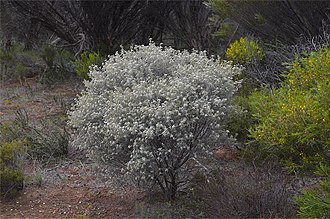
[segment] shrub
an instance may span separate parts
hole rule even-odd
[[[250,139],[249,134],[249,130],[257,121],[253,116],[249,108],[248,101],[249,101],[248,97],[245,96],[241,94],[239,95],[238,95],[234,98],[233,103],[237,106],[237,110],[233,112],[230,113],[227,119],[227,127],[229,131],[229,133],[235,137],[238,141],[239,142],[244,144]]]
[[[7,124],[1,126],[2,136],[1,134],[2,139],[6,139],[7,142],[16,141],[26,141],[29,145],[26,151],[29,159],[35,159],[40,161],[44,163],[66,157],[68,154],[69,132],[65,129],[66,121],[66,117],[59,116],[54,119],[46,119],[33,123],[31,121],[25,111],[18,111],[16,117],[15,121],[13,123]]]
[[[232,35],[233,35],[235,30],[234,29],[229,23],[222,23],[220,28],[217,32],[216,31],[214,35],[218,37],[220,37],[220,39],[226,39],[230,37]]]
[[[47,121],[41,122],[39,127],[33,126],[22,127],[22,130],[26,135],[30,145],[28,152],[31,159],[36,159],[44,162],[53,161],[60,159],[66,158],[68,156],[68,152],[69,134],[63,125],[57,122],[52,121]]]
[[[23,182],[24,180],[22,172],[19,170],[14,170],[4,167],[0,167],[0,195],[4,197],[13,197],[17,195],[19,191],[23,189]]]
[[[13,60],[13,56],[12,51],[7,48],[6,48],[2,45],[1,44],[0,53],[0,60],[1,74],[1,78],[4,79],[5,79],[5,75],[6,77],[8,73],[9,63]]]
[[[19,138],[24,138],[28,141],[29,145],[27,152],[30,159],[36,159],[45,162],[52,161],[66,157],[68,153],[69,134],[65,128],[66,122],[66,117],[58,116],[52,119],[45,119],[33,124],[29,119],[27,115],[24,111],[20,111],[17,115],[15,122],[11,127],[14,134]]]
[[[73,62],[73,66],[74,70],[79,77],[85,79],[85,80],[89,79],[88,73],[90,69],[93,65],[100,65],[102,61],[102,58],[99,53],[95,52],[91,53],[83,52],[78,59],[77,59]]]
[[[260,46],[255,42],[246,38],[239,38],[241,39],[234,42],[234,43],[230,44],[229,48],[226,51],[226,55],[227,59],[234,62],[234,63],[245,64],[249,62],[258,61],[262,60],[263,58],[263,52]]]
[[[37,73],[40,73],[41,69],[37,64],[38,56],[36,51],[29,51],[25,50],[23,45],[18,43],[13,43],[5,46],[1,46],[0,51],[0,67],[1,73],[0,77],[4,80],[18,80],[22,81],[25,77],[32,76]]]
[[[325,180],[320,182],[320,189],[314,190],[305,191],[304,194],[296,199],[296,203],[298,204],[298,213],[300,217],[307,218],[327,218],[330,214],[330,170],[329,166],[323,165],[318,167],[316,174],[321,177],[325,177]]]
[[[48,84],[51,84],[58,81],[63,81],[68,79],[74,75],[73,70],[71,64],[73,56],[71,52],[67,50],[61,49],[59,49],[51,45],[46,44],[41,47],[40,56],[46,65],[44,70],[40,77],[40,82]]]
[[[314,52],[324,47],[330,47],[330,25],[329,21],[323,21],[320,30],[320,34],[315,36],[310,36],[302,35],[297,43],[298,44],[291,45],[285,44],[278,41],[271,42],[271,43],[259,40],[258,39],[259,45],[262,45],[263,51],[263,57],[262,61],[249,63],[244,64],[245,69],[244,73],[249,77],[247,78],[252,78],[262,85],[266,85],[271,86],[278,88],[280,83],[284,80],[284,78],[287,73],[287,65],[295,60],[297,56],[299,57],[306,57],[309,53]]]
[[[1,76],[3,80],[9,79],[13,79],[22,81],[24,78],[38,75],[41,82],[50,84],[57,81],[61,81],[66,80],[71,77],[73,72],[71,64],[72,56],[69,50],[59,49],[50,45],[46,44],[42,46],[40,50],[26,50],[23,44],[15,43],[0,48],[0,64]]]
[[[282,81],[281,74],[285,68],[282,63],[287,61],[284,57],[288,54],[282,54],[283,50],[279,52],[272,48],[271,48],[270,44],[262,43],[257,43],[256,40],[250,40],[246,38],[240,38],[240,39],[231,44],[226,51],[226,55],[227,59],[244,66],[244,70],[241,76],[243,80],[242,85],[245,91],[251,92],[253,88],[263,86],[265,85],[278,87],[278,83]],[[290,59],[291,62],[293,59]]]
[[[6,197],[11,197],[17,194],[19,190],[23,189],[23,174],[21,168],[21,164],[22,160],[23,150],[27,144],[26,141],[18,141],[4,142],[2,138],[0,144],[0,195]],[[2,132],[0,136],[2,137]]]
[[[266,148],[267,153],[274,154],[283,161],[290,170],[308,170],[312,171],[320,162],[324,164],[329,164],[330,152],[329,129],[330,131],[330,79],[329,75],[330,69],[330,50],[325,48],[317,52],[311,53],[309,57],[296,59],[292,64],[284,82],[282,83],[280,88],[276,90],[271,94],[265,90],[256,92],[250,97],[251,110],[260,123],[250,132],[253,138]]]
[[[231,99],[238,87],[239,82],[233,82],[232,77],[240,72],[240,68],[231,66],[225,62],[207,58],[205,52],[196,52],[178,51],[171,48],[158,47],[151,43],[147,46],[136,46],[127,51],[123,51],[110,57],[101,68],[94,67],[89,74],[91,81],[85,81],[86,90],[79,98],[69,114],[69,121],[72,127],[76,129],[73,144],[85,149],[92,155],[100,160],[111,164],[120,163],[124,164],[128,172],[136,174],[136,179],[146,183],[155,182],[160,186],[168,199],[174,198],[176,193],[189,179],[191,171],[194,167],[205,168],[202,164],[203,158],[207,156],[213,147],[230,140],[224,127],[224,121],[227,115],[233,108],[230,104]]]
[[[281,217],[286,218],[292,218],[295,214],[294,204],[291,198],[294,194],[293,190],[289,189],[294,183],[292,179],[286,175],[269,169],[253,169],[245,164],[229,169],[221,169],[212,171],[208,178],[203,177],[196,175],[191,192],[191,199],[195,204],[195,209],[199,209],[203,211],[206,218],[277,218]]]

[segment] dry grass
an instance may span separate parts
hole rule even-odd
[[[229,170],[218,170],[214,171],[209,178],[196,177],[195,185],[192,192],[192,196],[199,208],[203,209],[206,217],[225,218],[264,218],[293,217],[295,214],[295,209],[292,200],[294,193],[293,189],[294,182],[293,178],[283,173],[261,169],[256,169],[242,165]]]

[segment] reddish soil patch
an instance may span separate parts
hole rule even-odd
[[[144,197],[143,193],[132,188],[115,192],[113,188],[102,186],[93,186],[93,177],[87,177],[83,175],[82,169],[70,166],[67,166],[58,171],[69,175],[70,177],[56,185],[47,185],[40,187],[33,185],[27,187],[18,198],[10,200],[1,200],[0,205],[0,218],[57,218],[85,216],[93,218],[114,218],[133,217],[135,210],[135,204]]]
[[[19,110],[24,110],[29,118],[32,120],[36,120],[40,119],[63,112],[62,108],[64,104],[68,105],[68,102],[72,102],[73,98],[79,93],[78,89],[75,89],[74,85],[64,84],[59,84],[52,87],[43,86],[37,83],[36,78],[30,78],[25,81],[23,86],[19,83],[1,84],[0,88],[0,122],[12,121],[15,117],[15,113]]]
[[[216,158],[225,160],[226,161],[233,161],[238,160],[238,151],[232,148],[226,147],[222,147],[218,149],[214,152]]]

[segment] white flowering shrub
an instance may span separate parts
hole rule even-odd
[[[238,88],[239,83],[232,80],[233,76],[241,72],[239,68],[213,58],[209,59],[205,52],[196,52],[178,51],[171,48],[158,47],[152,42],[146,46],[136,46],[127,51],[122,51],[112,56],[99,68],[94,67],[89,73],[90,81],[85,81],[86,89],[78,99],[69,114],[69,122],[76,131],[73,143],[82,148],[101,161],[111,164],[123,163],[127,171],[135,174],[141,180],[148,182],[156,182],[163,190],[167,198],[174,198],[176,193],[189,179],[190,170],[196,167],[203,167],[202,163],[203,157],[208,156],[214,146],[218,146],[229,138],[224,127],[224,121],[229,112],[234,109],[230,104],[231,99]]]

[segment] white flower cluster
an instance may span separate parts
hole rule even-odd
[[[157,46],[151,42],[148,46],[134,46],[128,51],[122,51],[108,58],[101,68],[93,68],[89,74],[91,81],[85,81],[86,89],[78,99],[69,114],[69,122],[76,131],[74,138],[76,145],[83,148],[103,161],[110,162],[121,161],[125,163],[128,171],[139,173],[142,179],[154,179],[168,172],[173,173],[182,167],[189,159],[197,159],[198,155],[210,151],[210,143],[226,137],[227,133],[224,129],[223,122],[229,111],[234,109],[230,106],[230,100],[238,88],[239,83],[232,80],[233,76],[242,72],[240,68],[214,58],[208,58],[205,52],[194,52],[180,51],[165,47]]]

